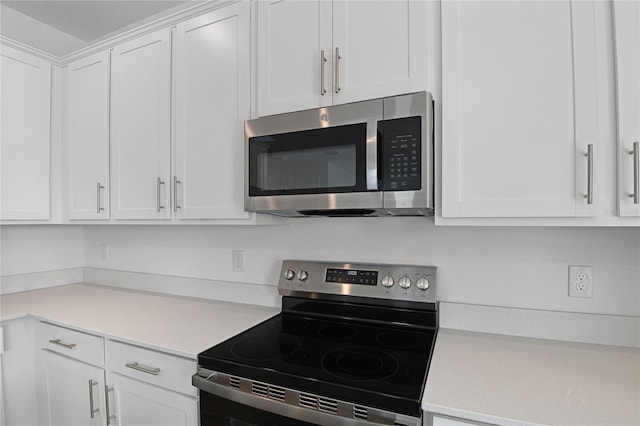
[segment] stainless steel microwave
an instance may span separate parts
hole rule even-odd
[[[434,202],[433,105],[431,94],[425,92],[410,94],[259,118],[245,122],[245,210],[291,217],[314,216],[423,216],[433,214]]]

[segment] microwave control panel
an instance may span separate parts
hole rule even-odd
[[[408,191],[421,189],[421,116],[378,121],[378,145],[381,152],[378,152],[378,169],[381,173],[381,189],[385,191]]]

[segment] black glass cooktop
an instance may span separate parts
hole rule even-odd
[[[435,329],[402,325],[391,325],[335,318],[325,318],[284,312],[200,354],[198,360],[202,367],[215,371],[359,404],[415,416],[420,415],[420,399],[426,376],[432,347],[435,337]]]

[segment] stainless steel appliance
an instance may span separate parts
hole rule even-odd
[[[287,216],[349,216],[432,215],[434,206],[433,105],[431,94],[424,92],[265,117],[245,122],[245,210]]]
[[[436,300],[436,268],[424,266],[301,261],[284,260],[278,287],[282,300],[282,310],[278,315],[199,354],[197,372],[191,380],[199,389],[201,426],[242,425],[298,426],[316,424],[329,426],[377,424],[381,425],[422,426],[421,399],[438,328],[438,316]]]

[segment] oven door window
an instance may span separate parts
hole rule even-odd
[[[308,426],[313,426],[313,424],[299,420],[288,418],[229,400],[200,390],[200,426]]]
[[[249,152],[249,196],[258,196],[360,192],[367,191],[366,148],[366,123],[355,124],[249,138],[248,148]]]

